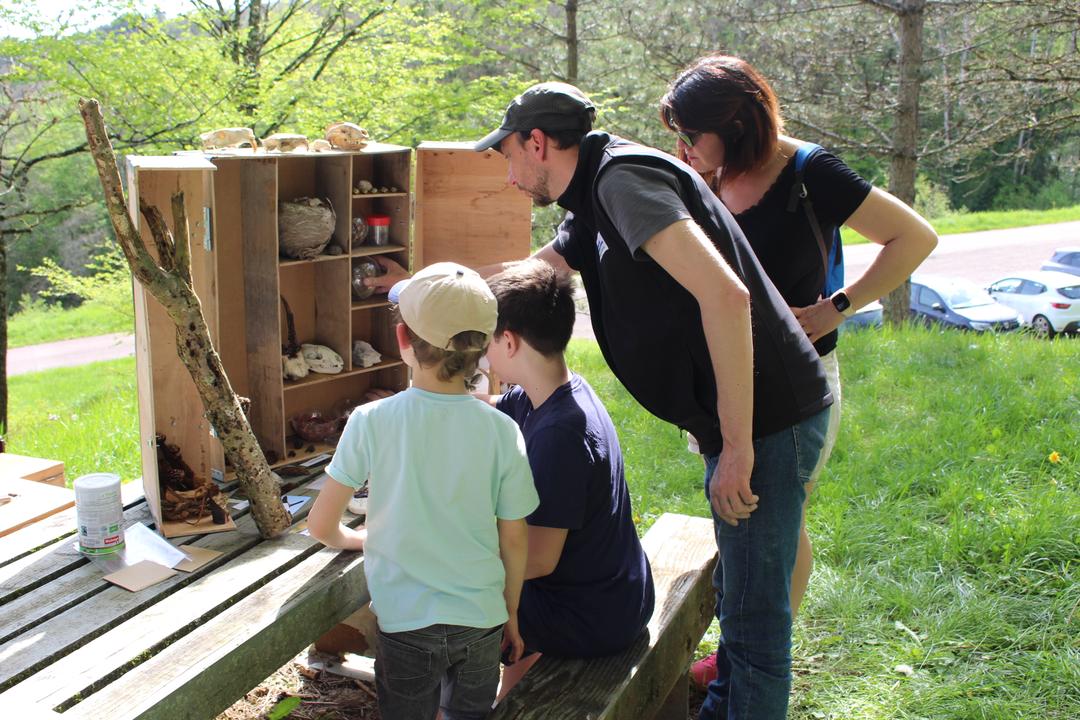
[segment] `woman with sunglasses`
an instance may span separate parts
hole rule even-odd
[[[808,495],[835,442],[840,418],[840,380],[836,356],[837,328],[848,315],[897,288],[935,247],[938,237],[926,221],[897,198],[869,184],[834,155],[821,150],[811,155],[803,168],[802,183],[810,197],[819,229],[816,235],[807,212],[794,201],[803,189],[796,186],[795,154],[802,142],[784,135],[776,94],[757,70],[740,58],[718,55],[701,58],[679,73],[660,103],[662,122],[677,135],[677,155],[702,174],[739,224],[764,269],[791,308],[822,358],[834,399],[826,443],[806,489]],[[839,225],[847,225],[883,248],[862,276],[827,297],[823,292],[826,272],[820,238],[829,243]],[[790,594],[792,616],[798,609],[808,583],[812,564],[811,544],[806,531],[804,512]],[[723,692],[723,678],[717,683],[717,657],[711,656],[693,665],[692,680],[702,687],[712,684],[701,716],[706,717],[712,694]]]

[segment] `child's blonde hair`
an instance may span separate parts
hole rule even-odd
[[[464,331],[452,337],[449,349],[438,348],[419,337],[408,325],[401,320],[398,313],[398,320],[405,329],[417,361],[423,368],[437,368],[436,377],[441,381],[445,382],[459,376],[464,377],[467,387],[471,389],[475,386],[478,365],[488,348],[490,337],[479,331]]]

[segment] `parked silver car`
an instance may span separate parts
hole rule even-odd
[[[930,275],[917,274],[912,276],[910,287],[910,310],[913,318],[928,325],[932,324],[969,330],[1002,332],[1016,330],[1020,327],[1021,316],[1013,309],[996,301],[984,290],[968,280]]]
[[[1041,270],[1063,272],[1080,276],[1080,246],[1069,246],[1056,249],[1051,258],[1041,266]]]

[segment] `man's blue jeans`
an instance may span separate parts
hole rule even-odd
[[[716,593],[716,614],[722,631],[717,656],[718,677],[710,684],[699,716],[699,720],[778,719],[786,717],[791,681],[791,636],[792,616],[789,595],[800,530],[805,488],[825,440],[829,409],[782,431],[754,440],[755,461],[751,477],[751,490],[759,496],[757,509],[733,528],[712,513],[719,557],[713,576]],[[709,496],[709,482],[718,462],[718,456],[705,456],[705,494]]]
[[[476,628],[439,624],[412,631],[397,633],[378,633],[375,671],[380,715],[388,720],[433,720],[441,707],[444,720],[481,720],[488,715],[495,700],[499,680],[502,627]]]

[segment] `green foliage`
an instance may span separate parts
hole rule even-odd
[[[87,273],[77,275],[61,267],[50,258],[45,258],[40,266],[30,270],[30,274],[48,283],[48,287],[39,293],[43,298],[54,300],[62,300],[72,296],[84,301],[97,302],[111,307],[131,320],[132,312],[129,292],[132,280],[130,269],[119,247],[114,243],[107,243],[98,249],[86,266]]]
[[[934,183],[924,175],[920,175],[916,181],[916,192],[914,208],[923,218],[938,218],[950,214],[953,210],[948,193],[944,188]]]
[[[300,697],[294,696],[288,696],[278,701],[267,714],[267,720],[285,720],[295,710],[300,706],[302,701]]]

